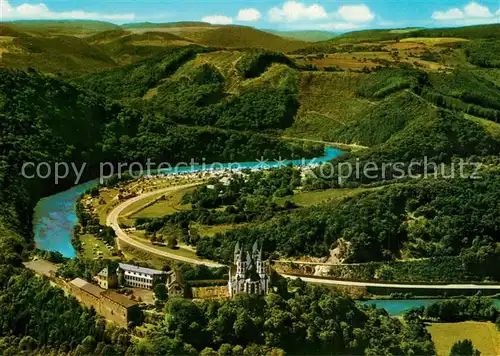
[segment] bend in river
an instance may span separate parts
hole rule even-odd
[[[98,179],[75,186],[68,190],[45,198],[39,201],[35,208],[33,225],[34,227],[34,236],[37,248],[45,250],[51,250],[60,252],[63,256],[71,258],[77,256],[71,242],[74,227],[77,223],[76,210],[76,202],[79,196],[91,187],[97,184]],[[279,167],[285,165],[312,165],[317,164],[331,160],[343,154],[343,151],[333,148],[325,148],[325,156],[308,160],[287,160],[282,162],[276,161],[269,161],[265,162],[267,167]],[[255,162],[241,162],[237,163],[238,167],[243,169],[246,168],[252,169],[258,167],[263,163]],[[195,172],[205,170],[207,166],[200,165],[176,170],[179,172]],[[223,169],[234,168],[235,163],[217,165],[217,169]],[[165,174],[172,173],[172,170],[162,170],[161,172]]]

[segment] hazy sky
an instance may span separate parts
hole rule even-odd
[[[89,19],[109,21],[114,23],[143,22],[203,21],[212,23],[249,25],[260,28],[269,28],[287,30],[309,29],[339,31],[346,31],[365,28],[405,27],[410,26],[457,26],[500,22],[500,0],[482,0],[477,2],[450,0],[433,1],[427,0],[353,0],[283,1],[248,0],[244,1],[216,0],[180,0],[176,1],[154,0],[34,0],[0,0],[0,19],[5,21],[20,19]]]

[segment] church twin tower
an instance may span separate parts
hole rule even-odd
[[[267,271],[266,265],[262,258],[262,247],[258,247],[257,242],[255,242],[251,253],[240,248],[239,243],[236,244],[234,255],[234,264],[230,267],[229,274],[229,282],[228,284],[230,297],[232,298],[239,294],[262,295],[266,295],[269,290],[269,277]]]

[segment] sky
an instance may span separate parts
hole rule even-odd
[[[239,0],[110,0],[0,0],[0,20],[5,21],[25,19],[86,19],[107,21],[119,24],[135,22],[147,22],[203,21],[218,24],[232,24],[253,26],[258,28],[284,30],[324,30],[340,32],[371,28],[438,27],[444,27],[496,23],[500,23],[500,0],[483,0],[473,1],[447,0],[319,0],[315,1]]]

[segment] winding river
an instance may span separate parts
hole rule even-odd
[[[77,255],[71,243],[73,229],[77,222],[76,212],[75,208],[78,197],[88,189],[97,184],[99,180],[97,179],[73,187],[70,189],[54,195],[45,198],[39,201],[35,208],[33,225],[36,245],[40,249],[57,251],[66,257],[72,258]],[[425,306],[431,304],[437,300],[430,299],[410,300],[389,300],[381,299],[361,302],[363,304],[369,305],[373,304],[378,308],[386,309],[390,315],[397,316],[414,307]],[[331,148],[325,148],[325,156],[318,158],[304,161],[300,160],[290,160],[282,162],[266,162],[268,167],[278,167],[290,164],[297,165],[310,165],[328,161],[340,156],[343,152],[337,149]],[[259,166],[259,162],[238,162],[239,168],[255,168]],[[206,166],[195,166],[177,170],[178,172],[187,171],[197,172],[206,169]],[[226,169],[231,167],[231,164],[222,164],[217,169]],[[496,306],[500,308],[500,300],[494,300]],[[167,174],[172,173],[172,170],[163,170],[162,173]]]
[[[54,195],[45,198],[39,201],[35,208],[33,225],[34,227],[34,237],[37,248],[61,252],[63,256],[71,258],[75,257],[76,253],[71,243],[73,229],[77,222],[76,212],[75,208],[78,197],[88,189],[99,182],[94,180],[73,187],[70,189]],[[269,161],[265,162],[266,167],[278,167],[291,164],[296,166],[305,165],[313,165],[331,160],[343,154],[341,150],[329,147],[325,149],[325,155],[316,159],[303,160]],[[177,169],[177,172],[196,172],[205,170],[208,166],[198,165],[200,166],[185,167]],[[238,167],[251,169],[263,164],[256,161],[251,162],[241,162],[237,163]],[[217,165],[217,169],[227,169],[235,166],[235,163]],[[174,171],[169,169],[160,171],[164,174],[169,174]]]

